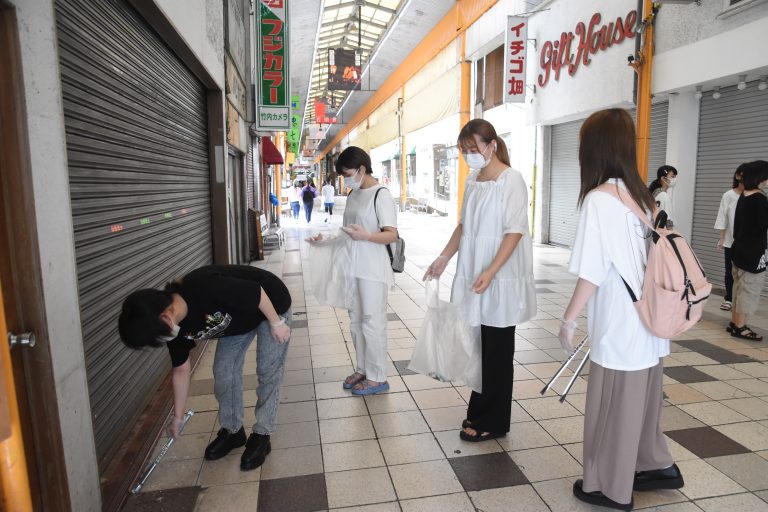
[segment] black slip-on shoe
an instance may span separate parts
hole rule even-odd
[[[210,460],[216,460],[225,456],[233,449],[247,444],[244,429],[242,426],[237,432],[231,433],[225,428],[220,429],[215,439],[206,447],[205,454],[205,459]]]
[[[599,506],[621,510],[632,510],[633,506],[633,499],[627,504],[618,503],[612,500],[599,491],[591,492],[585,492],[582,487],[584,481],[580,479],[574,482],[573,491],[574,496],[581,501],[591,504]]]
[[[633,489],[637,491],[647,491],[665,489],[678,489],[684,487],[684,481],[681,473],[677,465],[673,464],[672,466],[662,469],[636,472],[634,479]]]
[[[271,451],[270,435],[253,433],[249,436],[244,453],[242,454],[240,468],[244,471],[252,470],[262,465],[265,461],[266,457]]]

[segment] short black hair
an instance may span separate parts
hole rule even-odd
[[[118,323],[118,328],[121,339],[126,346],[133,349],[140,349],[146,347],[156,347],[164,345],[156,338],[170,335],[170,327],[158,317],[173,302],[170,292],[154,289],[142,289],[132,293],[124,300]]]
[[[742,180],[745,190],[753,190],[758,189],[760,184],[764,181],[768,180],[768,161],[760,160],[747,163],[742,176]]]
[[[737,188],[742,180],[736,177],[741,178],[743,177],[744,170],[748,164],[744,163],[743,163],[739,165],[734,173],[733,178],[732,188]]]
[[[370,156],[361,148],[354,146],[350,146],[340,153],[335,164],[335,168],[337,175],[343,176],[342,169],[357,169],[362,166],[365,167],[366,174],[373,174]]]

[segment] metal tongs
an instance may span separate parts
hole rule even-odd
[[[151,474],[158,465],[161,460],[175,441],[175,437],[169,437],[168,440],[152,463],[148,466],[142,474],[138,482],[131,490],[131,494],[137,494],[142,488]],[[183,419],[183,422],[179,431],[180,435],[189,420],[194,414],[193,410],[188,410]]]
[[[570,365],[575,360],[577,355],[582,352],[585,347],[588,340],[587,335],[583,339],[570,355],[564,362],[560,368],[541,391],[541,395],[544,395],[553,385],[556,381]],[[591,349],[587,348],[581,360],[562,394],[560,395],[559,400],[562,404],[564,402],[568,394],[589,358],[589,354]]]

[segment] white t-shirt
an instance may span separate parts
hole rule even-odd
[[[651,334],[642,322],[622,279],[626,281],[637,297],[641,297],[647,257],[646,227],[627,207],[616,198],[607,193],[594,191],[586,196],[581,209],[579,223],[570,261],[570,272],[598,286],[587,306],[589,342],[591,347],[590,360],[605,368],[624,371],[635,371],[655,366],[661,358],[669,354],[669,340],[658,338]],[[616,180],[621,187],[625,188],[621,180]]]
[[[672,202],[670,194],[661,188],[660,188],[655,191],[654,195],[656,202],[657,207],[661,210],[664,210],[667,214],[669,220],[674,220],[674,215]]]
[[[735,213],[736,207],[740,194],[732,189],[730,189],[723,194],[720,204],[715,224],[714,229],[719,230],[726,229],[723,247],[730,248],[733,243],[733,236]]]
[[[290,202],[298,202],[300,201],[299,196],[299,189],[296,187],[291,186],[293,187],[289,187],[288,196],[289,203]]]
[[[371,233],[376,233],[383,227],[397,227],[397,210],[392,196],[387,188],[377,184],[371,187],[352,191],[347,197],[343,220],[343,225],[359,224]],[[385,245],[366,241],[355,241],[349,238],[350,274],[354,277],[387,283],[394,286],[394,276],[388,254]],[[381,190],[378,195],[374,211],[374,198],[377,190]]]
[[[329,184],[325,184],[322,189],[322,195],[324,199],[324,203],[334,203],[335,193],[335,188]]]
[[[533,270],[532,241],[529,233],[527,187],[522,176],[518,171],[508,168],[494,181],[477,182],[477,171],[473,171],[467,179],[461,213],[462,235],[460,241],[457,266],[450,300],[465,309],[469,324],[473,326],[484,325],[496,327],[507,327],[525,322],[536,315],[536,297]],[[518,233],[523,235],[512,254],[495,276],[487,290],[479,295],[471,290],[473,282],[494,261],[505,234]]]

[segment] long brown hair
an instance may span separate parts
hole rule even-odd
[[[625,109],[614,108],[596,112],[587,118],[580,130],[579,160],[581,171],[581,187],[578,203],[581,206],[587,194],[592,190],[612,178],[618,178],[622,180],[631,196],[640,206],[652,211],[656,205],[653,197],[639,176],[636,160],[636,141],[634,121]]]
[[[470,148],[477,145],[473,135],[479,135],[482,140],[488,145],[494,140],[497,144],[495,153],[498,159],[507,166],[510,166],[508,151],[504,142],[497,134],[495,129],[492,124],[483,119],[472,119],[461,130],[457,139],[458,145]]]

